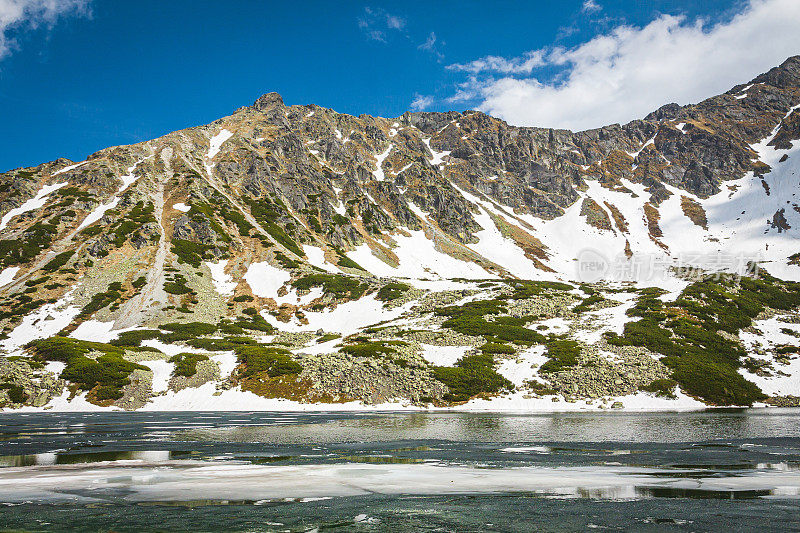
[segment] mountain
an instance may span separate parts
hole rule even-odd
[[[519,409],[680,408],[708,405],[797,404],[800,393],[800,255],[797,244],[800,155],[800,59],[799,55],[748,82],[695,105],[667,104],[640,120],[581,132],[512,126],[478,111],[407,113],[395,119],[346,115],[314,105],[288,106],[273,92],[217,121],[137,144],[104,149],[77,163],[64,159],[4,173],[0,181],[0,401],[9,409],[350,409],[368,405]]]

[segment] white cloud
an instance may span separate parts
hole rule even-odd
[[[531,51],[518,58],[487,57],[447,68],[470,73],[473,79],[459,86],[457,95],[461,101],[471,99],[478,103],[478,108],[513,124],[585,129],[640,118],[667,102],[690,103],[723,92],[780,63],[788,57],[800,53],[800,0],[751,0],[742,11],[727,21],[711,25],[703,20],[689,21],[682,17],[662,15],[643,27],[619,26],[574,48],[550,48]],[[541,81],[531,74],[540,66],[559,71],[548,81]]]
[[[545,59],[546,54],[544,50],[536,50],[527,52],[521,57],[512,58],[508,59],[500,56],[487,56],[467,63],[448,65],[447,69],[451,70],[468,72],[474,74],[482,72],[493,72],[505,74],[530,74],[535,68],[540,67],[546,64]]]
[[[424,95],[416,94],[413,101],[411,103],[409,108],[413,111],[422,111],[430,107],[434,102],[433,97]]]
[[[89,6],[90,0],[0,0],[0,60],[9,55],[18,47],[18,42],[13,38],[12,33],[27,29],[35,29],[41,27],[52,27],[60,17],[68,15],[76,15],[83,16],[89,14]]]
[[[599,11],[603,8],[594,0],[584,0],[581,10],[585,13],[590,13]]]

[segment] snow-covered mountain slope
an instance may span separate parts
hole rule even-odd
[[[63,159],[3,174],[0,183],[0,351],[0,399],[10,408],[342,408],[373,405],[541,409],[588,409],[613,406],[673,408],[770,402],[785,405],[798,401],[794,382],[798,285],[800,278],[798,186],[800,122],[800,58],[795,57],[744,85],[693,106],[667,105],[639,121],[582,132],[513,127],[480,112],[408,113],[395,119],[346,115],[312,105],[287,107],[275,92],[211,124],[176,132],[141,144],[107,148],[76,164]],[[734,275],[755,269],[763,275],[740,283]],[[760,341],[777,328],[781,342]]]

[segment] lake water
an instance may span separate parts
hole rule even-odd
[[[123,531],[159,530],[188,531],[577,531],[800,531],[800,410],[719,410],[690,413],[569,413],[544,415],[479,413],[82,413],[0,414],[0,529],[49,531],[94,530]]]

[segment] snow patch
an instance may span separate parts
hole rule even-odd
[[[220,132],[210,139],[209,144],[209,149],[206,155],[206,159],[212,159],[218,154],[223,143],[232,137],[233,133],[226,129],[222,129]]]
[[[215,289],[220,295],[229,296],[233,294],[238,284],[237,282],[233,281],[232,277],[224,272],[225,268],[228,264],[228,260],[221,260],[215,263],[207,262],[206,263],[212,275],[212,282]]]
[[[388,156],[393,147],[393,143],[390,143],[386,150],[380,154],[377,154],[375,157],[377,161],[376,165],[376,169],[377,170],[373,171],[373,175],[377,181],[384,181],[385,175],[382,166],[383,162]]]
[[[0,287],[4,286],[12,282],[14,278],[19,271],[21,267],[6,267],[0,274]]]
[[[176,364],[163,360],[150,360],[148,361],[141,361],[140,364],[149,368],[153,372],[152,383],[152,393],[158,393],[166,391],[168,388],[170,378]]]
[[[46,185],[41,188],[34,197],[28,200],[18,207],[11,210],[4,215],[0,221],[0,230],[5,229],[10,221],[15,217],[24,213],[43,207],[48,200],[49,194],[67,185],[69,182],[63,182],[50,185]]]
[[[322,248],[308,245],[301,245],[307,257],[308,263],[314,266],[322,269],[330,273],[341,273],[340,269],[325,260],[324,251]]]
[[[421,355],[425,360],[434,365],[441,366],[453,366],[457,361],[463,357],[465,353],[473,348],[472,346],[438,346],[423,343],[421,346],[423,351]]]

